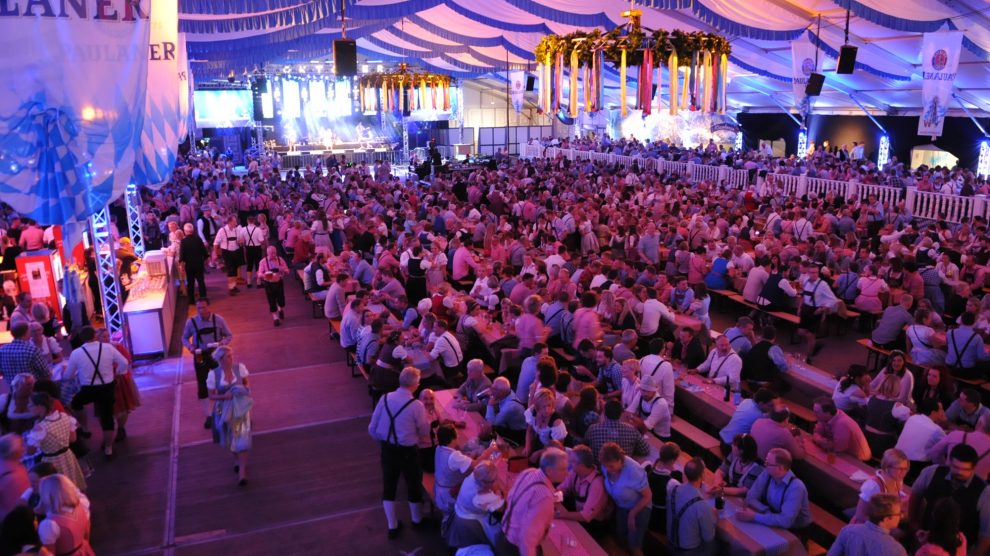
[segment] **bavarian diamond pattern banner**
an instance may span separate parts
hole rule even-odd
[[[511,101],[513,106],[517,113],[522,111],[524,102],[526,76],[526,72],[522,71],[510,71],[508,73],[511,89]]]
[[[957,72],[963,36],[962,31],[944,31],[924,34],[921,53],[922,73],[922,113],[919,119],[918,134],[924,136],[941,136],[945,118],[950,101],[954,82]]]
[[[180,71],[180,58],[185,59],[185,55],[180,53],[177,0],[154,0],[154,9],[151,14],[150,44],[148,52],[147,93],[145,103],[145,117],[140,149],[134,169],[133,184],[140,186],[159,187],[169,180],[175,164],[180,138]]]
[[[0,199],[24,214],[44,224],[80,223],[123,193],[130,180],[143,125],[149,40],[151,0],[110,0],[98,2],[0,2],[0,98]]]
[[[186,33],[180,33],[178,43],[178,60],[179,104],[177,122],[178,124],[177,129],[178,143],[181,144],[189,133],[191,128],[190,123],[190,108],[192,97],[192,77],[190,72],[189,61],[186,45]]]

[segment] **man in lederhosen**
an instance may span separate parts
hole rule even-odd
[[[837,299],[828,284],[820,278],[820,267],[816,264],[809,264],[803,281],[799,309],[799,334],[806,340],[806,362],[810,364],[812,356],[816,355],[821,346],[817,341],[817,334],[824,315],[836,305]]]
[[[87,326],[80,329],[79,336],[82,345],[70,354],[66,374],[68,378],[75,376],[81,386],[80,391],[72,398],[71,407],[83,430],[82,436],[88,437],[90,433],[86,430],[87,414],[84,407],[92,402],[94,406],[94,413],[98,417],[103,433],[104,453],[108,460],[113,457],[112,449],[114,438],[115,373],[124,373],[129,367],[128,360],[110,344],[98,342],[93,327]]]
[[[206,419],[203,427],[207,429],[212,428],[212,417],[211,406],[208,396],[207,379],[211,370],[217,365],[211,355],[218,346],[229,344],[232,339],[232,333],[223,318],[211,312],[209,299],[202,297],[196,301],[197,314],[187,320],[182,333],[182,345],[194,355],[194,365],[197,384],[197,396],[203,408]]]
[[[237,282],[239,274],[239,269],[243,264],[243,247],[246,243],[247,237],[244,228],[237,226],[237,217],[229,216],[226,225],[218,231],[214,240],[214,249],[222,259],[227,275],[228,289],[231,294],[238,294]]]
[[[265,288],[266,297],[273,320],[273,324],[277,327],[281,325],[281,321],[285,318],[284,310],[285,306],[284,277],[288,274],[289,269],[285,260],[278,255],[274,245],[268,245],[266,257],[261,262],[257,274],[259,284]]]
[[[424,405],[413,396],[420,384],[420,371],[413,367],[407,367],[399,374],[399,389],[382,396],[376,406],[368,428],[369,434],[381,444],[381,462],[384,486],[383,491],[383,506],[388,524],[388,539],[395,539],[401,530],[401,523],[397,518],[395,501],[400,475],[405,479],[413,528],[418,529],[426,524],[422,511],[423,491],[418,443],[431,435]]]
[[[264,229],[257,225],[257,217],[253,215],[247,217],[247,224],[244,228],[246,238],[245,245],[246,270],[247,274],[246,279],[248,288],[252,288],[257,278],[258,267],[263,255],[264,244],[266,240]]]
[[[213,245],[217,231],[218,225],[213,216],[211,206],[207,204],[203,206],[200,216],[196,219],[196,230],[198,237],[202,240],[203,244],[212,255],[210,248]],[[211,268],[215,266],[215,261],[211,260],[210,264]]]

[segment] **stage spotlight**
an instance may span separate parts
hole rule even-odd
[[[888,135],[884,134],[880,139],[878,159],[878,168],[882,170],[889,160],[890,139]]]
[[[977,175],[986,178],[990,177],[990,138],[984,138],[981,142],[977,170]]]

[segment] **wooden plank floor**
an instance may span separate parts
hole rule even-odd
[[[227,296],[224,277],[216,270],[206,276],[214,310],[226,318],[234,333],[234,358],[249,367],[256,404],[253,415],[254,444],[249,463],[249,485],[238,488],[231,454],[211,443],[210,432],[202,428],[204,414],[198,401],[191,358],[174,347],[172,356],[160,361],[141,364],[135,372],[144,404],[130,418],[127,441],[116,444],[117,460],[108,463],[95,456],[89,493],[93,504],[93,544],[98,554],[144,555],[377,554],[443,554],[446,550],[436,532],[414,532],[407,527],[398,541],[387,541],[380,501],[381,481],[377,447],[365,432],[371,409],[364,382],[350,377],[340,346],[330,343],[325,319],[311,319],[311,309],[294,280],[287,281],[287,318],[280,328],[273,327],[262,290],[244,288],[238,297]],[[182,300],[178,310],[182,316],[192,312]],[[408,524],[408,510],[400,504],[400,516]],[[94,446],[100,435],[94,431]]]

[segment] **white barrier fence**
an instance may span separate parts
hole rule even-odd
[[[919,192],[912,188],[901,189],[894,187],[809,177],[805,175],[770,174],[758,185],[781,191],[786,195],[804,196],[812,192],[821,199],[830,193],[848,199],[854,196],[864,200],[873,194],[881,204],[893,207],[904,197],[905,205],[914,217],[932,220],[944,220],[957,223],[978,216],[990,219],[990,202],[984,197],[966,197],[929,192]],[[701,165],[655,158],[632,157],[601,152],[576,149],[564,149],[527,144],[522,147],[521,158],[555,158],[561,156],[569,160],[589,160],[594,163],[617,164],[628,167],[637,162],[642,170],[668,172],[695,180],[703,180],[715,183],[727,182],[731,187],[739,188],[746,187],[750,183],[748,170],[734,170],[726,166]]]

